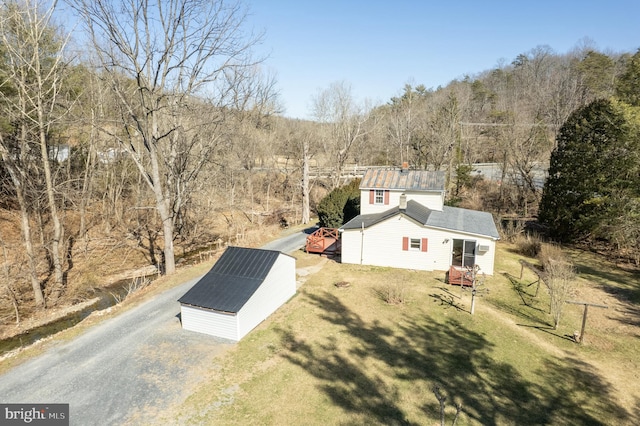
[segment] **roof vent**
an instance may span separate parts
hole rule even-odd
[[[405,194],[404,193],[400,195],[399,204],[399,209],[403,211],[406,210],[407,206],[407,199]]]

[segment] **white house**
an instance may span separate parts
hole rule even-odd
[[[277,251],[236,247],[228,247],[209,272],[178,300],[181,306],[181,321],[184,329],[203,333],[232,340],[238,341],[275,311],[296,293],[295,258]]]
[[[444,172],[410,170],[406,165],[401,169],[378,168],[367,170],[360,184],[361,198],[361,214],[340,227],[342,246],[342,263],[384,266],[421,270],[449,270],[451,266],[464,267],[478,265],[481,271],[488,275],[493,275],[495,248],[495,242],[500,238],[491,213],[453,207],[444,206],[445,186]]]

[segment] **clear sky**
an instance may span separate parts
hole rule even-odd
[[[633,53],[640,47],[640,0],[456,0],[243,0],[250,10],[247,24],[257,30],[265,30],[264,41],[257,51],[269,55],[264,67],[277,74],[278,86],[287,117],[310,118],[312,99],[333,82],[344,81],[351,85],[354,96],[360,103],[367,99],[377,104],[384,103],[398,94],[406,83],[434,88],[447,85],[452,80],[494,68],[502,61],[510,63],[517,55],[546,44],[559,54],[567,53],[587,38],[600,50]]]

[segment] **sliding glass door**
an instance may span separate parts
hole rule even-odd
[[[476,247],[476,241],[474,240],[453,239],[453,252],[451,265],[455,266],[466,267],[472,267],[475,265]]]

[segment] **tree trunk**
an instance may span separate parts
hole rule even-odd
[[[92,108],[91,113],[91,126],[89,138],[89,143],[87,149],[87,157],[85,163],[85,168],[83,178],[79,212],[80,216],[79,237],[83,239],[86,247],[88,243],[87,238],[87,213],[86,208],[90,200],[94,166],[95,157],[93,148],[95,143],[96,135],[95,116],[95,112]]]
[[[3,160],[11,178],[15,188],[17,201],[20,207],[21,229],[28,261],[27,262],[29,279],[34,293],[34,300],[37,307],[45,307],[45,300],[37,274],[35,255],[33,247],[27,202],[24,193],[24,189],[21,178],[20,173],[11,161],[11,157],[3,143],[2,135],[0,133],[0,150]]]
[[[48,205],[53,225],[53,235],[51,243],[51,253],[54,272],[54,277],[55,283],[51,295],[51,299],[54,303],[59,298],[63,291],[64,287],[61,256],[60,255],[60,246],[63,234],[63,228],[58,213],[55,198],[54,188],[50,165],[48,157],[48,150],[44,125],[41,123],[39,131],[40,144],[46,187]],[[39,107],[38,116],[40,123],[44,122],[43,112],[41,104]]]
[[[164,247],[163,251],[164,255],[164,273],[168,275],[175,273],[175,257],[173,241],[173,226],[171,217],[167,217],[162,219],[163,223],[163,227]],[[169,210],[159,207],[158,209],[162,216],[167,216],[166,212],[163,215],[163,210]]]
[[[156,207],[162,223],[164,246],[163,250],[164,256],[164,266],[163,264],[164,273],[168,275],[175,273],[175,258],[173,242],[174,232],[173,215],[171,209],[169,200],[165,195],[160,173],[159,161],[156,143],[157,139],[149,143],[148,154],[150,155],[152,187],[156,201]],[[158,134],[157,116],[153,113],[152,121],[154,129],[154,134]],[[150,244],[155,243],[150,240]]]
[[[471,305],[470,310],[470,314],[473,315],[475,310],[475,302],[476,292],[475,288],[473,289],[472,290]],[[475,282],[474,285],[475,287]]]
[[[9,284],[11,281],[9,270],[9,262],[7,254],[7,247],[3,244],[3,250],[5,271],[5,281],[6,279],[5,288],[6,292],[11,301],[12,305],[14,309],[14,313],[16,320],[16,324],[20,324],[20,315],[18,307],[18,304],[16,296],[14,292],[11,288]]]
[[[302,178],[302,223],[307,225],[310,221],[310,202],[309,167],[309,163],[310,159],[309,152],[309,143],[306,137],[303,143],[303,151]]]
[[[36,307],[45,307],[45,301],[42,289],[37,274],[35,255],[31,238],[31,230],[29,220],[28,212],[26,208],[24,197],[21,190],[20,190],[17,197],[20,205],[21,215],[21,226],[28,263],[29,278],[34,294],[34,299]]]

